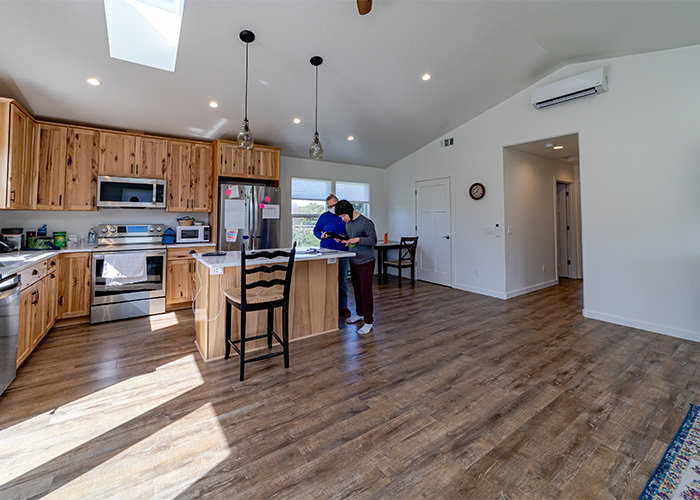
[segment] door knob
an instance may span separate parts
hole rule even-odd
[[[450,235],[446,235],[441,238],[443,238],[448,240],[450,239]]]

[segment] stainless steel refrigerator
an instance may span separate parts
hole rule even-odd
[[[222,182],[219,186],[218,229],[217,249],[225,251],[236,251],[241,249],[241,244],[245,243],[247,249],[259,249],[278,248],[280,237],[280,188],[251,184],[240,184],[232,182]]]

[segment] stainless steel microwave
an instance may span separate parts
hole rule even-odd
[[[158,179],[130,178],[107,176],[99,176],[97,188],[97,206],[105,208],[166,208],[166,180]]]
[[[176,243],[191,243],[210,242],[210,226],[176,226]]]

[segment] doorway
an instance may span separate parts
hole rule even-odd
[[[450,194],[450,178],[443,178],[431,180],[417,181],[415,190],[416,202],[416,230],[419,238],[416,256],[417,279],[441,285],[452,286],[451,229]]]
[[[572,203],[573,197],[573,183],[556,181],[556,231],[557,253],[557,271],[558,277],[574,278],[578,278],[577,267],[577,262],[575,240],[574,236],[575,232],[575,221]]]

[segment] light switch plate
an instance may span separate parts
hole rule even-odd
[[[221,266],[212,266],[210,269],[210,275],[222,275],[223,273],[223,267]]]

